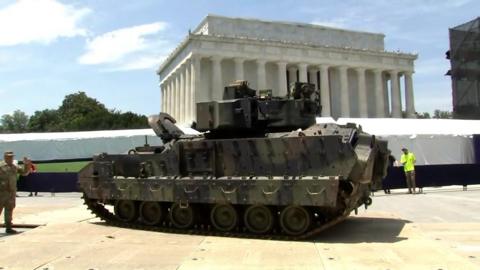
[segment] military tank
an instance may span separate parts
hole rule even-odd
[[[369,206],[372,202],[370,196],[372,188],[379,185],[386,172],[388,155],[386,142],[365,133],[356,125],[316,124],[321,107],[313,84],[296,82],[285,97],[273,97],[270,90],[258,91],[251,89],[244,80],[225,87],[222,100],[197,103],[197,120],[193,127],[202,133],[193,135],[185,134],[175,124],[175,119],[165,113],[149,117],[149,124],[162,140],[164,145],[138,147],[123,155],[100,154],[93,157],[93,161],[80,171],[78,183],[87,207],[96,215],[111,225],[167,232],[278,239],[305,239],[313,236],[345,219],[350,213],[362,205]]]

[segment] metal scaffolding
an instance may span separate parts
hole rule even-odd
[[[452,91],[454,114],[455,118],[461,118],[480,119],[480,17],[471,21],[449,29],[450,41],[450,51],[447,52],[447,58],[451,63],[451,69],[446,73],[452,77]]]

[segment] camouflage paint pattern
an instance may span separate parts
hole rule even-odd
[[[345,216],[362,204],[370,205],[370,190],[381,185],[381,180],[386,174],[388,152],[386,142],[363,132],[356,125],[315,124],[315,118],[319,111],[319,99],[314,99],[313,85],[297,83],[286,98],[254,97],[255,91],[240,83],[225,88],[225,100],[197,104],[198,130],[209,131],[198,135],[186,135],[175,125],[175,121],[170,115],[162,113],[149,119],[150,124],[158,136],[162,138],[164,145],[155,147],[145,146],[123,155],[100,154],[79,173],[79,185],[88,200],[104,204],[114,204],[120,201],[175,203],[185,207],[191,204],[207,206],[226,204],[241,208],[253,205],[262,205],[276,207],[281,210],[289,206],[305,207],[311,215],[320,215],[333,222],[338,216]],[[297,214],[305,210],[296,208]],[[201,215],[210,215],[206,212]]]

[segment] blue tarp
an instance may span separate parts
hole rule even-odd
[[[430,187],[456,185],[460,185],[464,186],[476,184],[480,184],[480,164],[453,164],[449,165],[426,165],[416,166],[416,179],[417,187]],[[19,191],[36,192],[78,192],[77,183],[78,173],[65,173],[33,173],[25,177],[21,177],[18,183],[18,187]],[[383,182],[383,188],[393,189],[406,188],[404,172],[402,167],[389,167],[387,176]]]
[[[479,134],[475,134],[474,136],[473,134],[473,146],[474,150],[475,162],[476,164],[480,164],[480,136]]]
[[[463,186],[476,184],[480,184],[480,164],[451,164],[445,165],[425,165],[415,166],[416,180],[417,187],[433,187],[455,185],[461,185]],[[404,174],[403,167],[389,167],[387,176],[383,182],[383,187],[389,189],[406,188],[405,176]]]
[[[77,185],[78,174],[74,172],[59,172],[57,173],[32,173],[27,176],[21,176],[18,182],[17,187],[19,191],[36,192],[75,192],[79,191]]]

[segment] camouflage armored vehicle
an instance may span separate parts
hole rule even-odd
[[[244,82],[238,82],[224,88],[224,100],[198,103],[196,129],[202,132],[198,135],[186,135],[175,124],[175,120],[165,112],[149,118],[149,123],[163,142],[162,146],[143,146],[124,155],[101,154],[94,157],[92,162],[80,171],[79,185],[84,194],[85,203],[93,213],[112,225],[164,231],[236,236],[300,239],[310,237],[342,220],[359,207],[371,204],[370,191],[385,175],[388,155],[385,142],[363,132],[354,125],[316,124],[316,117],[320,111],[318,96],[312,84],[296,83],[286,97],[272,97],[270,91],[264,91],[259,94]]]

